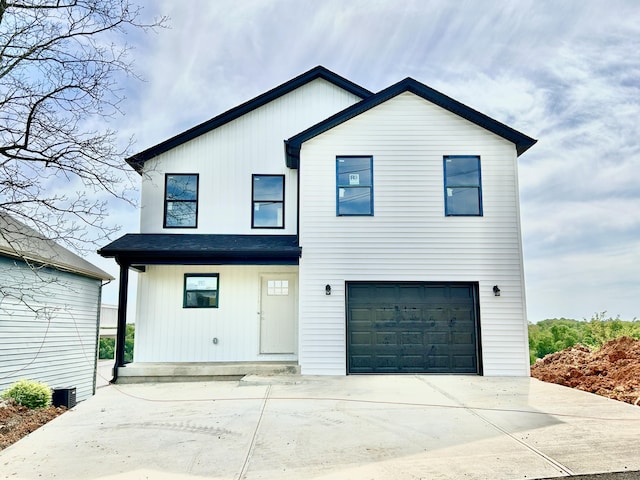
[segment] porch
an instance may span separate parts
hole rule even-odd
[[[237,380],[247,375],[271,376],[276,375],[292,375],[301,373],[297,362],[278,361],[270,362],[182,362],[178,363],[154,362],[136,362],[127,364],[118,368],[117,384],[150,383],[229,380]]]

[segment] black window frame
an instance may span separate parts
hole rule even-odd
[[[199,174],[195,173],[166,173],[165,176],[164,201],[163,224],[163,228],[173,229],[176,228],[183,228],[190,229],[198,227],[199,188]],[[169,177],[195,177],[196,183],[195,200],[183,200],[169,199],[168,196]],[[195,209],[194,216],[195,214],[194,225],[168,225],[167,219],[168,207],[169,203],[195,203]]]
[[[252,200],[251,205],[251,229],[285,229],[285,175],[281,174],[252,174],[251,181],[251,186],[252,192],[251,196]],[[255,213],[256,205],[261,203],[281,204],[282,208],[282,225],[274,226],[269,225],[263,226],[255,224]],[[282,199],[255,199],[255,182],[257,177],[277,177],[281,179],[282,189]]]
[[[372,155],[340,155],[336,157],[336,216],[374,216],[374,180],[373,157]],[[345,160],[347,159],[368,159],[369,161],[370,183],[366,184],[351,185],[351,184],[340,183],[340,172],[339,170],[340,160]],[[369,213],[341,213],[340,208],[340,188],[349,189],[360,189],[369,188]]]
[[[447,155],[443,157],[444,196],[445,216],[458,217],[483,217],[483,212],[482,178],[481,165],[481,155]],[[477,160],[477,183],[467,183],[463,182],[459,183],[450,183],[447,174],[447,160],[459,159],[462,158],[471,158]],[[448,191],[450,189],[466,189],[468,190],[473,189],[477,190],[478,206],[478,213],[451,213],[448,200],[449,196]]]
[[[183,296],[183,308],[197,308],[219,308],[220,288],[220,277],[219,273],[184,273]],[[215,305],[187,305],[188,292],[211,292],[215,291]],[[187,289],[187,284],[188,278],[196,278],[199,277],[216,277],[216,290],[210,290]]]

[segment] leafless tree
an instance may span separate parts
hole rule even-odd
[[[141,8],[126,0],[0,0],[0,214],[7,214],[28,225],[46,237],[78,249],[104,239],[115,228],[107,223],[106,197],[111,196],[130,202],[133,183],[123,159],[129,147],[118,140],[114,131],[106,127],[107,121],[120,114],[120,105],[124,98],[118,82],[134,75],[128,45],[122,40],[127,33],[165,26],[166,17],[143,21]]]

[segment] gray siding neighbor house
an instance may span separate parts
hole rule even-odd
[[[95,394],[95,378],[102,283],[113,279],[109,274],[9,216],[0,215],[0,391],[5,391],[15,380],[28,379],[44,382],[53,388],[76,388],[76,398],[79,402]]]

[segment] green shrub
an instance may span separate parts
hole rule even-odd
[[[40,382],[29,380],[21,380],[9,386],[11,387],[3,393],[2,397],[6,399],[13,399],[16,403],[32,409],[47,407],[51,404],[52,396],[52,390],[47,384]]]

